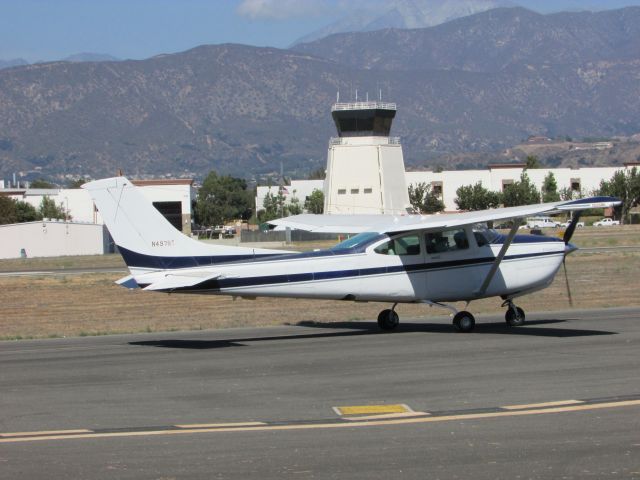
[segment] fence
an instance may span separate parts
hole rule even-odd
[[[318,233],[299,230],[281,231],[266,231],[268,232],[259,231],[241,230],[240,236],[240,240],[242,243],[247,242],[298,242],[324,240],[335,240],[336,242],[347,237],[347,236],[343,234],[341,235],[333,233]]]

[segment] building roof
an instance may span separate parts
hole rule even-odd
[[[488,169],[490,170],[495,169],[519,169],[526,168],[526,163],[493,163],[488,165]]]
[[[26,189],[20,189],[11,188],[7,189],[0,189],[0,195],[3,196],[24,195],[26,191]]]
[[[137,186],[145,186],[168,185],[193,185],[194,181],[193,179],[149,179],[147,180],[131,180],[131,183]]]

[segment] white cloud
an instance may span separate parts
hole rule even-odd
[[[282,20],[299,17],[306,17],[322,15],[328,12],[331,7],[329,0],[242,0],[237,9],[237,13],[242,16],[252,19],[261,19]]]

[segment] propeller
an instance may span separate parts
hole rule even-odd
[[[568,245],[570,240],[574,233],[578,223],[581,214],[580,210],[574,213],[574,214],[570,223],[563,236],[564,245]],[[568,252],[565,252],[563,259],[563,266],[565,278],[567,293],[568,298],[570,307],[573,307],[572,297],[568,275],[566,264],[566,257]]]
[[[580,215],[581,215],[581,211],[576,211],[578,212],[575,212],[570,223],[563,236],[563,240],[566,246],[568,244],[570,240],[573,235],[579,221]]]
[[[574,308],[573,307],[573,304],[572,297],[569,280],[566,265],[566,254],[563,260],[563,265],[565,278],[567,293],[568,298],[570,307]]]

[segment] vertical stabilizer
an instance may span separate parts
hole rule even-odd
[[[115,177],[93,181],[82,186],[88,190],[108,229],[128,266],[133,267],[157,269],[187,268],[233,261],[265,254],[281,254],[285,251],[246,248],[207,244],[188,237],[171,225],[143,194],[126,177]]]

